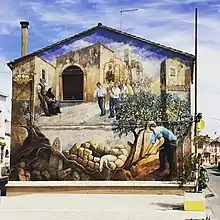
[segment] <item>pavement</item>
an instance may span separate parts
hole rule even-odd
[[[207,199],[207,203],[209,206],[213,214],[213,219],[220,220],[220,171],[216,170],[211,167],[207,167],[206,169],[207,169],[209,176],[209,181],[208,186],[210,190],[211,190],[214,195],[215,196]]]
[[[26,219],[37,220],[68,220],[73,219],[82,220],[86,219],[97,220],[110,220],[114,219],[127,220],[144,220],[149,219],[153,220],[164,219],[175,220],[198,219],[206,219],[206,212],[189,212],[183,211],[183,196],[167,195],[147,195],[129,194],[123,195],[101,194],[32,194],[30,195],[26,195],[10,197],[1,197],[0,206],[0,219],[11,219],[22,220]]]
[[[107,114],[104,116],[100,117],[100,110],[98,106],[97,102],[90,102],[86,103],[82,103],[64,107],[61,108],[62,113],[58,115],[50,117],[43,117],[45,116],[39,117],[37,121],[40,126],[55,125],[55,126],[64,125],[69,125],[67,126],[74,125],[108,125],[112,123],[115,119],[110,119],[108,118],[109,114],[109,109],[108,104],[106,104],[106,108]]]
[[[98,144],[115,146],[116,145],[120,145],[127,146],[127,140],[133,140],[133,134],[131,133],[126,136],[119,137],[118,135],[112,131],[112,124],[116,119],[108,119],[109,114],[108,105],[106,104],[107,115],[100,117],[100,110],[96,102],[91,102],[89,103],[83,103],[71,106],[66,106],[61,109],[62,114],[57,115],[50,117],[40,116],[35,123],[35,124],[39,126],[41,131],[48,137],[51,143],[58,137],[61,141],[63,150],[68,150],[72,147],[74,143],[83,143],[92,140]]]

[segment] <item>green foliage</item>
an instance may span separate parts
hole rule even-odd
[[[202,136],[204,135],[197,135],[199,136],[195,136],[194,139],[194,145],[201,143],[204,144],[209,144],[210,142],[210,137],[208,135]]]
[[[146,128],[148,122],[153,120],[154,121],[164,123],[164,108],[166,108],[166,127],[173,130],[173,126],[178,127],[179,125],[179,133],[184,134],[188,132],[191,125],[189,121],[190,121],[190,107],[189,102],[181,99],[177,96],[172,94],[159,95],[148,92],[142,92],[138,93],[126,98],[118,103],[117,107],[116,122],[113,130],[120,136],[124,135],[128,135],[129,132],[134,132],[132,133],[137,134],[138,130]]]
[[[142,93],[135,94],[132,96],[126,98],[118,103],[117,108],[117,112],[116,117],[117,121],[115,125],[115,130],[119,135],[120,136],[124,134],[126,135],[130,132],[134,132],[136,128],[141,128],[145,127],[147,122],[151,120],[157,120],[160,114],[160,101],[158,96],[154,94],[141,92]]]
[[[201,190],[206,189],[207,185],[207,182],[209,182],[209,177],[207,172],[206,169],[205,169],[202,167],[200,167],[200,170],[198,180],[198,191],[203,191]]]
[[[190,115],[190,103],[187,101],[180,99],[177,95],[171,94],[163,94],[161,98],[163,98],[160,100],[165,100],[167,111],[168,121],[184,121],[189,119]]]
[[[177,180],[180,187],[183,187],[184,184],[191,183],[197,180],[194,188],[194,192],[200,192],[207,187],[207,183],[209,180],[208,174],[206,170],[201,165],[201,159],[202,159],[200,154],[196,155],[196,154],[189,153],[179,158],[180,164],[179,169],[178,176]],[[198,179],[196,179],[196,172],[198,172]]]
[[[196,168],[197,170],[196,163],[197,165],[200,161],[200,156],[197,156],[191,153],[187,153],[186,155],[180,157],[178,160],[180,164],[179,169],[177,180],[180,187],[181,187],[185,184],[193,182],[196,180]]]

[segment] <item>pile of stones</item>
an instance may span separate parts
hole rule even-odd
[[[80,144],[78,143],[74,144],[72,148],[68,151],[63,152],[66,157],[71,160],[75,160],[89,171],[99,170],[101,173],[103,169],[108,169],[112,171],[113,171],[117,168],[121,168],[124,164],[127,159],[128,155],[128,151],[120,145],[118,146],[107,146],[99,145],[92,141],[91,141]]]

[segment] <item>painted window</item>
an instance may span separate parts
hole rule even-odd
[[[170,75],[171,77],[175,77],[176,75],[176,70],[174,68],[170,68]]]
[[[47,71],[44,69],[42,69],[41,72],[41,77],[45,82],[46,85],[48,80],[47,77]]]

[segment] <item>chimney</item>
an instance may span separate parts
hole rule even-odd
[[[21,56],[24,56],[28,54],[28,30],[29,22],[25,21],[21,21],[20,23],[21,27]]]

